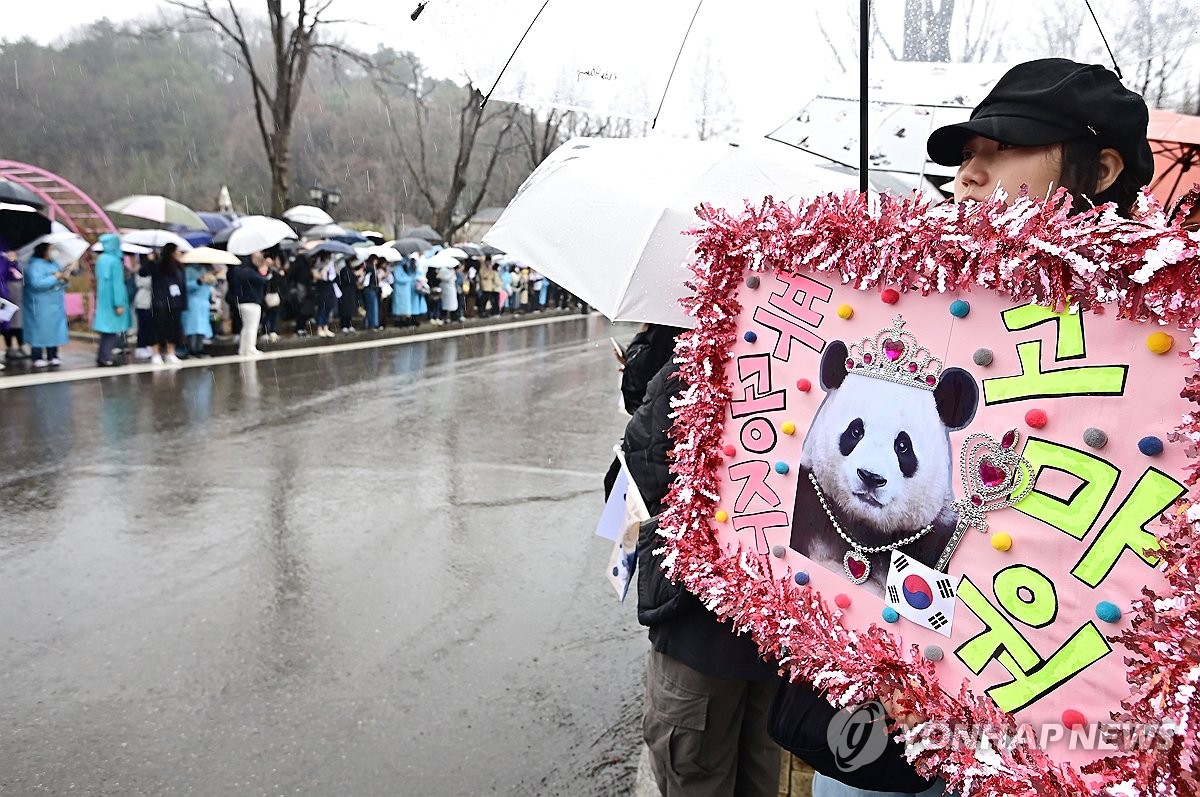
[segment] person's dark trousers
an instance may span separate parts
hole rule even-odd
[[[58,357],[59,351],[57,346],[51,347],[33,347],[32,350],[33,359],[44,359],[48,360]]]
[[[499,292],[486,292],[485,295],[490,310],[489,315],[494,316],[499,315],[501,310],[499,300]]]
[[[116,333],[101,333],[100,335],[97,358],[97,363],[101,365],[106,365],[113,362],[114,351],[121,336]]]
[[[137,331],[136,344],[138,348],[144,349],[149,348],[154,344],[153,323],[151,311],[149,308],[140,309],[135,310],[137,319]]]
[[[239,309],[236,302],[230,303],[227,300],[227,305],[229,309],[229,317],[231,321],[231,331],[233,335],[240,335],[242,326],[242,322]]]
[[[281,309],[279,305],[264,309],[264,332],[267,334],[278,334],[279,321]]]
[[[186,342],[189,356],[195,357],[199,357],[203,355],[204,345],[204,336],[199,334],[187,335]]]

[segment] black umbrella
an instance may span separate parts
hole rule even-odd
[[[429,242],[420,238],[405,237],[392,242],[391,246],[405,256],[411,256],[422,252],[429,248]]]
[[[455,244],[456,246],[470,257],[475,258],[480,258],[486,255],[482,246],[470,243]]]
[[[18,249],[49,233],[51,229],[50,219],[25,205],[9,204],[0,204],[0,236],[10,249]]]
[[[441,234],[437,232],[427,225],[422,225],[403,232],[402,239],[409,238],[418,238],[430,243],[438,244],[443,243],[444,240]]]
[[[484,243],[481,248],[485,256],[493,257],[506,254],[503,250],[501,250],[496,247],[486,243]]]
[[[210,245],[213,248],[224,250],[227,248],[228,242],[230,237],[234,231],[236,227],[230,226],[220,230],[213,235],[213,239]]]
[[[40,210],[44,208],[46,203],[29,189],[15,182],[5,179],[0,179],[0,202],[7,203],[28,205]]]

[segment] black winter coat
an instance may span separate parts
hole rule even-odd
[[[649,627],[649,637],[655,650],[710,676],[734,680],[764,680],[776,676],[776,666],[761,661],[756,643],[747,635],[736,636],[730,623],[722,623],[693,595],[669,580],[662,568],[662,557],[653,554],[665,541],[656,534],[656,524],[644,524],[638,547],[638,620]],[[684,388],[676,363],[668,363],[650,381],[644,400],[627,425],[622,445],[630,473],[651,513],[656,515],[660,512],[673,480],[668,464],[668,452],[672,447],[669,430],[672,423],[670,403]]]

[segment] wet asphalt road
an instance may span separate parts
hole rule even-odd
[[[311,357],[149,373],[0,391],[0,685],[0,794],[323,795],[621,794],[631,787],[640,735],[640,692],[646,642],[631,605],[619,606],[603,575],[610,544],[592,536],[609,449],[621,430],[607,321],[594,317],[501,332]]]

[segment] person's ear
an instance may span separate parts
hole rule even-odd
[[[1107,190],[1116,180],[1124,169],[1124,160],[1120,153],[1114,148],[1103,148],[1098,155],[1099,163],[1099,170],[1096,187],[1093,193],[1097,195]]]

